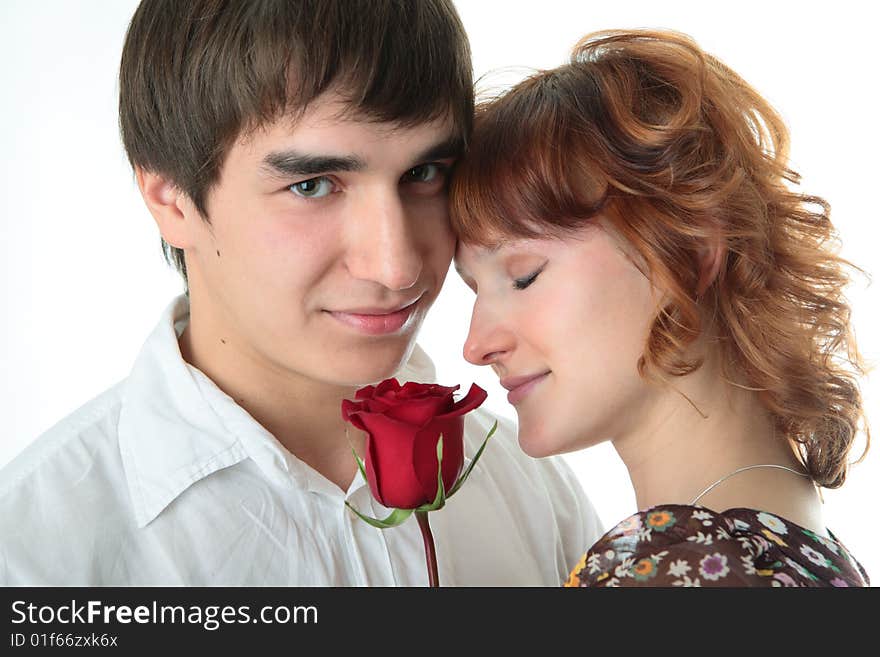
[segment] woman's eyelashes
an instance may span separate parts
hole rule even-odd
[[[546,263],[527,276],[514,279],[514,288],[518,290],[523,290],[529,287],[538,277],[546,266]]]

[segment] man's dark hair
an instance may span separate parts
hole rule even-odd
[[[131,20],[124,43],[119,76],[119,115],[121,135],[131,166],[163,175],[188,196],[207,221],[207,194],[217,181],[226,155],[238,136],[285,115],[298,116],[319,94],[337,88],[350,102],[351,114],[371,120],[412,126],[448,115],[458,136],[465,142],[470,131],[473,111],[472,72],[468,39],[451,0],[143,0]],[[166,257],[186,279],[184,253],[162,241]]]

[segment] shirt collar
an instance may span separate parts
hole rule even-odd
[[[263,472],[289,484],[292,476],[311,490],[327,490],[331,485],[320,475],[294,456],[202,372],[183,360],[177,340],[189,321],[189,302],[184,294],[173,300],[164,311],[158,324],[146,341],[125,384],[118,428],[121,455],[138,527],[146,526],[179,495],[197,481],[221,469],[251,457]],[[405,364],[396,375],[399,381],[433,382],[436,375],[433,363],[419,346],[415,345]]]
[[[245,458],[245,452],[234,434],[228,431],[205,398],[203,381],[199,380],[196,369],[189,366],[181,357],[177,339],[189,318],[189,306],[185,295],[173,300],[163,313],[160,322],[146,341],[125,384],[118,429],[121,456],[138,526],[144,527],[192,483],[220,469],[234,464]]]

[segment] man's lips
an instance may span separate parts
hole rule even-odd
[[[508,390],[508,402],[514,405],[526,397],[536,385],[543,381],[550,371],[546,371],[541,373],[515,377],[505,377],[500,380],[501,385]]]
[[[326,311],[338,321],[363,333],[370,335],[385,335],[399,331],[406,325],[413,314],[421,298],[421,294],[418,298],[392,307],[370,306],[363,306],[341,310],[330,310]]]

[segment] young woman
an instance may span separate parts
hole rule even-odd
[[[477,295],[464,355],[472,363],[493,366],[518,413],[520,446],[534,457],[567,452],[610,440],[629,471],[640,511],[617,525],[592,547],[573,570],[568,585],[863,586],[869,581],[863,568],[824,524],[819,487],[836,488],[844,483],[853,443],[865,419],[856,377],[864,373],[850,332],[845,265],[830,248],[835,236],[826,201],[794,190],[799,176],[787,165],[788,133],[778,114],[738,75],[683,35],[669,32],[613,31],[589,35],[576,45],[569,64],[534,75],[479,108],[469,154],[457,169],[451,192],[453,222],[461,240],[455,266]]]

